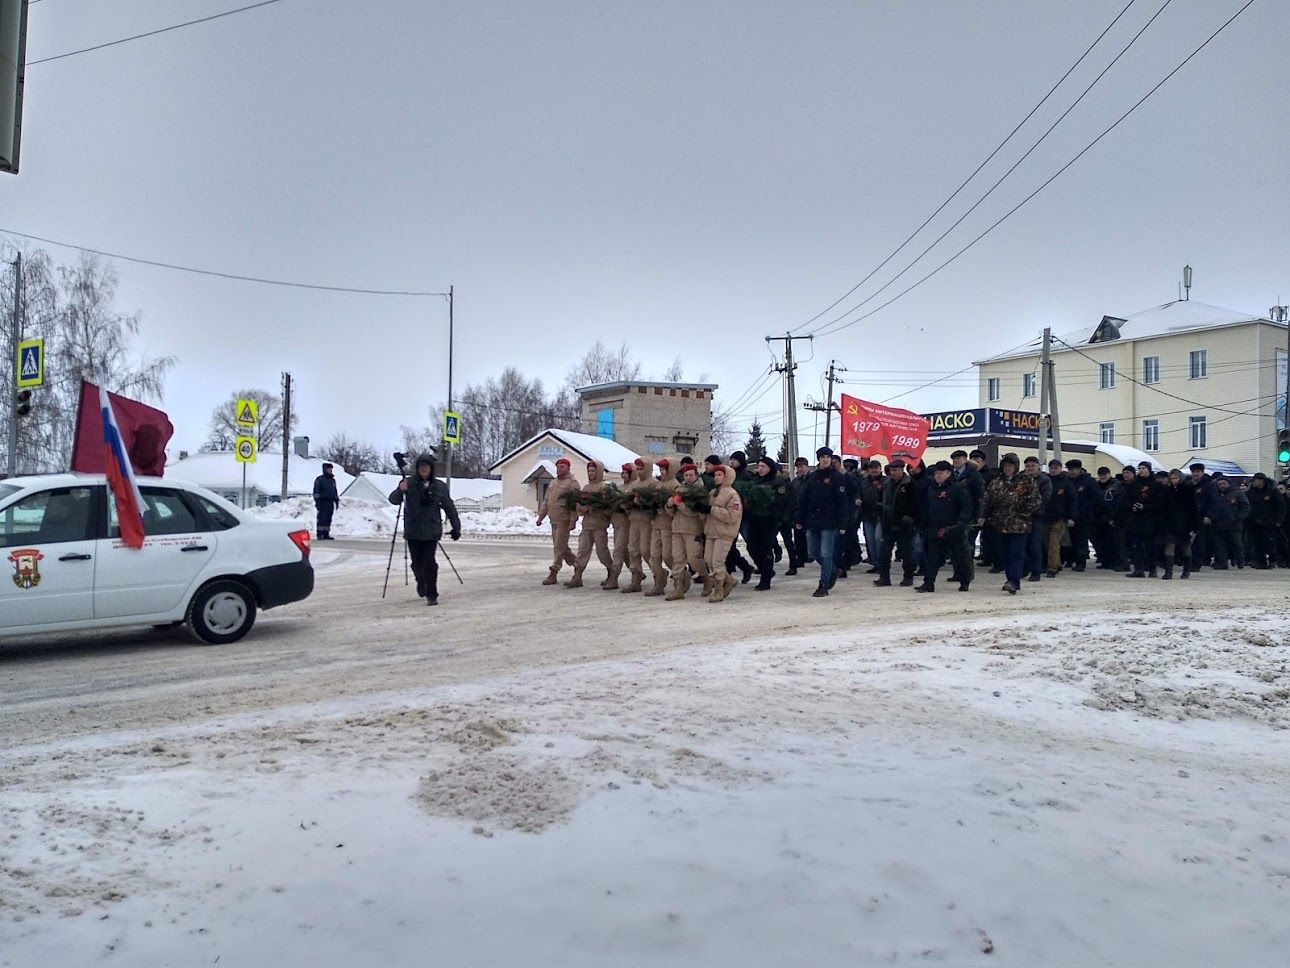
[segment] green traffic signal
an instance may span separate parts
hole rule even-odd
[[[1290,428],[1279,430],[1277,434],[1277,462],[1284,464],[1290,464]]]

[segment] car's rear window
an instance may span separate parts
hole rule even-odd
[[[15,485],[0,484],[0,501],[12,494],[16,493],[22,489]]]

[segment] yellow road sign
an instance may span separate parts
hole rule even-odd
[[[255,462],[257,454],[257,445],[256,438],[247,436],[240,436],[236,438],[235,447],[235,457],[237,462],[245,464]]]
[[[16,386],[20,388],[44,386],[44,339],[27,339],[18,343],[16,363]]]
[[[236,400],[235,409],[235,422],[240,427],[258,427],[258,406],[255,400],[249,399]]]
[[[455,444],[460,444],[461,438],[461,417],[460,413],[452,412],[445,412],[444,417],[444,425],[443,440],[448,443]]]

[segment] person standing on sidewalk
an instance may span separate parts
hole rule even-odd
[[[849,513],[846,490],[837,471],[833,468],[831,448],[824,446],[817,450],[818,468],[809,474],[802,488],[797,514],[796,528],[806,533],[808,554],[819,563],[821,572],[819,584],[812,597],[826,597],[835,582],[835,549],[839,531],[845,528]]]
[[[1016,453],[1006,453],[1000,460],[998,471],[986,488],[982,508],[986,530],[994,536],[995,560],[1003,565],[1006,578],[1003,591],[1015,595],[1019,590],[1021,578],[1033,517],[1042,510],[1043,504],[1036,477],[1019,473],[1019,461]]]
[[[322,472],[315,480],[313,486],[313,498],[316,509],[316,539],[321,540],[333,540],[330,531],[334,510],[340,506],[340,501],[332,463],[323,463]]]

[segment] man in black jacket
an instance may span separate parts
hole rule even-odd
[[[1121,503],[1121,513],[1129,544],[1129,552],[1134,570],[1126,576],[1134,579],[1147,577],[1149,568],[1152,578],[1157,574],[1156,554],[1156,541],[1161,529],[1161,519],[1165,511],[1164,491],[1156,481],[1151,463],[1144,461],[1139,463],[1135,478],[1127,487]]]
[[[1203,520],[1215,485],[1212,477],[1207,473],[1204,463],[1196,462],[1188,467],[1198,514]],[[1193,571],[1197,571],[1210,562],[1212,555],[1211,526],[1203,522],[1197,532],[1192,546]]]
[[[333,540],[330,534],[330,527],[335,509],[341,506],[332,463],[323,463],[322,474],[317,477],[313,485],[313,498],[316,509],[316,536],[318,540]]]
[[[836,580],[834,572],[835,550],[840,531],[845,529],[848,515],[847,494],[839,473],[832,466],[832,449],[826,446],[817,450],[818,468],[808,475],[802,489],[798,506],[796,527],[806,533],[809,553],[821,566],[820,583],[812,597],[826,597]]]
[[[1071,560],[1076,572],[1085,571],[1089,553],[1089,540],[1094,514],[1101,496],[1101,492],[1092,476],[1083,469],[1082,461],[1073,458],[1066,462],[1067,475],[1073,492],[1074,510],[1074,525],[1070,528]]]
[[[459,516],[445,484],[434,476],[435,465],[434,456],[424,454],[417,458],[413,477],[402,479],[389,496],[390,504],[404,504],[404,533],[411,559],[413,572],[417,580],[418,595],[426,599],[427,605],[434,606],[438,604],[436,551],[443,534],[442,514],[447,514],[451,527],[450,537],[454,542],[460,538],[461,528]]]
[[[1230,481],[1217,471],[1213,476],[1213,484],[1209,491],[1204,513],[1203,523],[1211,526],[1210,536],[1213,543],[1213,566],[1215,570],[1227,570],[1229,559],[1239,568],[1245,568],[1245,553],[1242,538],[1243,524],[1249,513],[1249,502],[1245,492],[1230,486]]]
[[[1044,530],[1044,546],[1046,558],[1046,573],[1049,578],[1056,577],[1061,568],[1061,543],[1069,528],[1073,527],[1075,514],[1074,492],[1069,479],[1060,461],[1054,459],[1049,461],[1048,472],[1050,487],[1043,512]]]
[[[907,474],[903,460],[895,460],[888,465],[889,476],[883,490],[883,545],[879,561],[879,576],[873,583],[880,587],[891,586],[890,571],[893,550],[899,550],[903,569],[902,587],[912,586],[916,567],[914,548],[914,536],[921,523],[924,509],[920,500],[920,492],[914,480]]]
[[[804,457],[797,457],[794,464],[793,474],[788,483],[790,497],[785,528],[781,533],[787,550],[791,555],[790,568],[786,571],[786,575],[795,575],[798,569],[805,566],[808,558],[805,531],[796,529],[797,509],[805,483],[810,471],[809,461]]]
[[[923,583],[915,589],[919,592],[934,592],[936,575],[948,556],[953,563],[954,573],[959,576],[959,591],[966,592],[969,588],[971,569],[967,540],[967,530],[973,519],[972,497],[964,482],[954,479],[952,464],[942,461],[935,465],[932,472],[933,482],[926,495],[925,525],[927,560]]]
[[[1246,558],[1255,569],[1269,569],[1276,556],[1275,535],[1284,518],[1284,505],[1280,495],[1262,472],[1256,472],[1253,476],[1246,494],[1250,509],[1246,522],[1246,529],[1249,539]]]
[[[866,558],[870,566],[868,573],[875,575],[878,571],[878,561],[882,543],[881,538],[882,494],[885,482],[881,461],[869,460],[866,473],[859,477],[860,525],[863,529]]]

